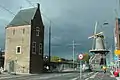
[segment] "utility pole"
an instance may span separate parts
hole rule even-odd
[[[73,41],[73,70],[74,68],[74,58],[75,48],[74,39]]]
[[[75,57],[75,46],[81,45],[82,44],[77,44],[76,42],[76,45],[74,40],[73,40],[71,45],[72,45],[73,57],[73,69],[74,67],[75,59],[74,61]]]
[[[49,32],[49,65],[51,61],[50,62],[51,58],[51,22],[50,20]],[[50,65],[49,66],[50,68]]]

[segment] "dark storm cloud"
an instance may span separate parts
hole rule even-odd
[[[115,15],[114,10],[117,6],[115,1],[111,1],[109,0],[105,1],[101,0],[103,1],[90,0],[92,1],[84,0],[79,0],[81,1],[75,0],[70,0],[69,2],[67,1],[54,0],[53,4],[52,6],[52,2],[47,2],[45,6],[43,5],[42,5],[46,11],[45,15],[46,14],[53,20],[55,24],[58,24],[52,26],[53,30],[53,35],[51,36],[56,37],[57,35],[58,39],[54,38],[53,43],[54,45],[54,41],[56,44],[68,44],[72,43],[73,38],[76,42],[81,43],[82,43],[82,46],[80,47],[77,46],[76,52],[87,52],[91,47],[92,41],[87,39],[87,38],[93,34],[94,27],[95,23],[95,21],[99,21],[99,25],[98,29],[101,30],[101,25],[106,21],[110,24],[107,26],[103,26],[102,30],[102,32],[103,30],[106,36],[106,40],[111,46],[111,42],[113,42],[113,33],[112,35],[114,25]],[[64,56],[70,54],[71,54],[72,57],[72,49],[73,48],[69,49],[64,46],[61,46],[57,47],[55,46],[51,48],[53,49],[52,51],[55,56],[55,54],[59,55],[64,54]],[[56,14],[54,16],[54,13],[58,13]],[[54,7],[54,11],[51,10],[53,10]],[[50,9],[51,11],[49,11]],[[57,41],[58,43],[56,43]],[[56,6],[57,5],[59,6]],[[50,7],[47,7],[48,6]]]
[[[49,53],[48,52],[48,28],[50,25],[50,21],[46,18],[46,16],[50,19],[52,22],[51,27],[52,25],[52,54],[54,55],[63,56],[65,57],[66,55],[70,57],[72,56],[72,46],[67,46],[65,45],[72,44],[72,40],[75,40],[75,42],[81,44],[80,46],[76,46],[76,53],[79,52],[86,52],[90,49],[92,44],[92,40],[88,40],[88,37],[92,35],[93,33],[95,22],[98,21],[99,23],[99,28],[98,26],[99,31],[101,30],[100,26],[101,25],[106,21],[110,24],[107,26],[103,26],[103,28],[102,30],[104,30],[108,42],[111,43],[113,39],[113,33],[112,35],[114,25],[115,23],[115,16],[114,9],[117,8],[116,1],[114,0],[30,0],[33,5],[36,6],[36,3],[39,2],[41,3],[41,8],[42,16],[45,27],[45,54]],[[11,0],[9,3],[8,0],[1,0],[0,5],[2,5],[4,6],[16,14],[20,9],[20,7],[26,8],[33,7],[25,0]],[[2,12],[0,14],[0,30],[3,31],[2,29],[4,28],[6,24],[7,24],[11,21],[14,16],[14,15],[9,14],[6,10],[0,9],[0,11],[2,10]],[[0,39],[1,41],[3,37],[3,36]],[[1,34],[5,32],[0,33]]]

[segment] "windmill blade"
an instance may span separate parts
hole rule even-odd
[[[94,38],[98,35],[103,34],[103,32],[99,32],[99,33],[93,35],[89,37],[88,38],[88,39],[93,38]]]
[[[94,36],[96,34],[97,30],[97,28],[98,22],[96,21],[94,32]]]
[[[97,31],[97,28],[98,22],[96,21],[94,33],[95,35]],[[95,37],[93,40],[92,49],[94,49],[95,43]]]
[[[95,34],[95,36],[98,35],[103,34],[103,32],[98,32],[100,33]]]
[[[93,38],[92,49],[94,49],[95,41],[95,37],[98,35],[104,33],[102,32],[101,32],[97,34],[96,35],[98,23],[97,20],[95,24],[94,32],[93,36],[88,37],[88,39]]]
[[[88,38],[88,39],[96,37],[94,35],[89,37]]]
[[[96,33],[97,28],[97,24],[98,24],[96,20],[94,32],[93,36],[88,37],[88,39],[93,38]]]

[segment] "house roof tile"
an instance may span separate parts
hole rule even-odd
[[[31,18],[32,20],[34,16],[37,9],[38,8],[30,8],[28,9],[20,10],[10,23],[9,22],[8,27],[18,26],[25,25],[30,25],[31,23]]]

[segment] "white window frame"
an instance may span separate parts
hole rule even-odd
[[[17,46],[16,47],[16,54],[22,54],[21,53],[21,46]],[[18,47],[20,48],[20,52],[18,53]]]
[[[23,34],[25,34],[25,28],[22,29]]]
[[[39,55],[42,55],[42,43],[39,43]]]
[[[32,54],[36,54],[36,43],[37,42],[33,41],[32,44]],[[35,52],[33,52],[34,50],[33,49],[35,48]],[[34,43],[35,45],[35,46],[33,45]]]
[[[38,27],[36,27],[36,36],[39,36],[40,34],[40,28]]]

